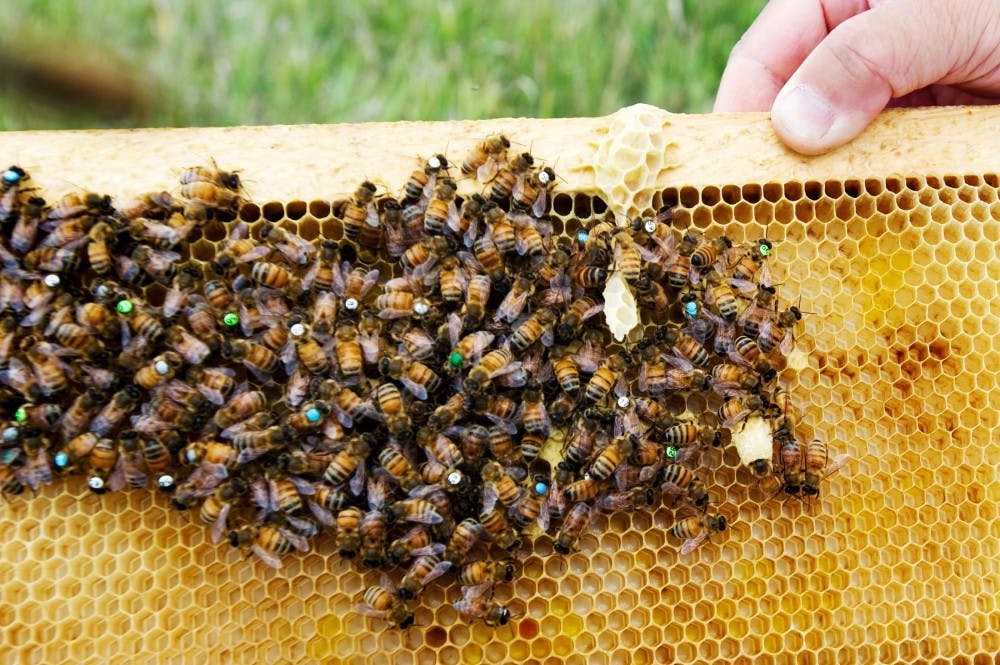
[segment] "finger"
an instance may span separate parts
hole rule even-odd
[[[715,112],[752,111],[769,111],[778,92],[811,51],[822,41],[831,30],[848,18],[869,8],[865,0],[771,0],[733,49],[721,80],[714,107]]]
[[[936,82],[958,83],[948,74],[961,70],[978,55],[983,59],[996,48],[997,37],[987,38],[992,25],[970,16],[970,4],[954,1],[916,0],[912,2],[888,2],[848,19],[830,33],[804,61],[778,94],[772,110],[772,122],[779,137],[792,149],[805,154],[820,154],[849,141],[864,129],[892,98],[902,96]]]

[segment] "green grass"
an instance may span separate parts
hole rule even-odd
[[[9,84],[0,88],[0,129],[143,125],[170,126],[477,118],[505,116],[567,117],[601,115],[635,102],[646,102],[679,112],[708,111],[728,52],[765,0],[682,0],[599,2],[491,2],[415,0],[403,3],[361,3],[339,0],[149,0],[140,3],[115,0],[6,0],[4,10],[6,46],[18,35],[35,35],[47,50],[73,41],[130,63],[136,77],[150,81],[155,91],[148,115],[108,119],[88,110],[40,103]]]

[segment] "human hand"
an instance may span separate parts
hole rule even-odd
[[[733,49],[720,84],[714,111],[772,111],[772,123],[779,138],[794,150],[806,154],[824,153],[855,138],[885,106],[906,106],[996,103],[1000,100],[1000,3],[996,0],[771,0]]]

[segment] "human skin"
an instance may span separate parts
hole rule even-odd
[[[792,149],[803,154],[821,154],[852,140],[884,107],[997,103],[1000,99],[1000,0],[771,0],[733,49],[720,84],[714,108],[717,112],[772,111],[772,123],[779,138]]]

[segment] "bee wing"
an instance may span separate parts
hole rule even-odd
[[[779,345],[779,349],[783,356],[788,356],[793,351],[794,345],[794,330],[790,327],[785,333]]]
[[[753,282],[746,280],[731,278],[727,282],[742,294],[751,294],[757,291],[757,285]]]
[[[422,584],[425,586],[445,573],[452,567],[452,563],[449,561],[440,561],[425,577]]]
[[[550,525],[551,517],[546,505],[543,505],[536,520],[539,527],[543,532],[547,532]]]
[[[548,190],[544,188],[540,189],[537,197],[532,206],[532,211],[535,216],[539,218],[545,213],[548,206]]]
[[[514,421],[500,417],[490,413],[485,413],[486,417],[497,426],[500,427],[510,434],[516,434],[517,430],[517,426]]]
[[[359,603],[354,606],[355,611],[362,615],[378,619],[385,619],[385,611],[376,610],[366,603]]]
[[[681,547],[680,551],[682,555],[687,555],[692,553],[708,539],[709,531],[705,530],[704,532],[693,538],[685,540]]]
[[[254,543],[250,548],[253,554],[257,556],[263,563],[275,569],[281,569],[281,562],[278,556],[274,553]]]
[[[373,203],[369,203],[366,212],[366,223],[369,227],[376,228],[380,227],[380,219],[376,208]]]
[[[366,476],[365,471],[365,462],[362,458],[358,463],[354,473],[350,481],[349,486],[351,491],[355,496],[359,496],[364,488]]]
[[[309,551],[310,547],[308,541],[302,536],[284,528],[278,528],[279,532],[298,550],[304,552]]]
[[[428,396],[426,388],[422,385],[413,381],[404,375],[400,379],[400,381],[407,390],[415,397],[420,400],[427,400]]]
[[[492,511],[496,504],[499,497],[495,483],[491,482],[484,482],[482,490],[483,509],[482,512],[487,513]]]
[[[210,530],[210,536],[213,543],[218,543],[222,538],[226,529],[228,515],[232,505],[226,502],[222,507],[216,520],[214,521]]]
[[[416,549],[411,552],[411,557],[430,556],[440,556],[445,552],[446,546],[441,543],[433,543],[424,547]]]
[[[315,502],[309,501],[308,504],[309,508],[312,513],[320,523],[331,528],[335,523],[335,519],[333,513]]]
[[[761,267],[758,277],[760,285],[769,287],[774,285],[774,283],[768,260],[764,260]]]
[[[254,481],[250,484],[251,496],[254,503],[260,508],[269,512],[271,511],[271,503],[270,492],[268,487],[263,480],[259,479]]]
[[[496,177],[500,170],[502,165],[500,161],[491,156],[490,155],[484,163],[477,168],[477,177],[479,181],[485,184],[491,181]]]
[[[373,364],[378,362],[380,354],[380,338],[376,333],[364,332],[360,332],[358,338],[361,347],[365,362]]]
[[[116,461],[115,465],[108,482],[108,487],[111,491],[116,492],[122,489],[126,485],[125,464],[124,455],[119,454]]]
[[[823,477],[825,478],[830,475],[836,472],[845,466],[847,462],[851,459],[851,455],[848,453],[844,453],[836,456],[827,468],[826,472]]]
[[[386,504],[386,500],[389,494],[390,486],[388,482],[384,477],[377,476],[367,481],[367,494],[369,510],[382,510]]]
[[[448,211],[446,221],[447,227],[457,234],[461,231],[461,221],[459,212],[454,200],[451,200],[448,205]]]
[[[742,421],[751,413],[751,409],[745,409],[728,418],[723,421],[723,427],[730,428]]]
[[[675,497],[683,496],[686,494],[686,490],[671,482],[666,482],[661,485],[661,490],[664,495]]]

